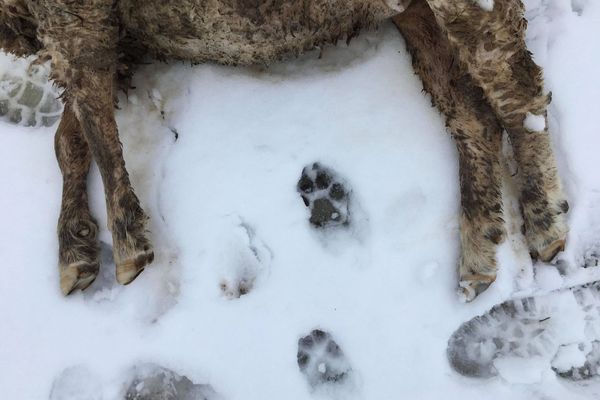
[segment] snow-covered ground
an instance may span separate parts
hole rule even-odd
[[[142,68],[134,79],[135,90],[121,100],[117,118],[134,187],[150,216],[157,261],[127,288],[115,284],[108,230],[102,230],[104,260],[102,276],[85,292],[63,298],[58,286],[56,223],[60,206],[61,178],[53,153],[53,127],[26,128],[7,123],[0,124],[0,250],[3,276],[0,280],[0,387],[3,399],[122,399],[130,379],[149,362],[160,365],[201,384],[210,384],[221,399],[242,400],[335,398],[340,399],[582,399],[600,396],[600,381],[583,386],[559,379],[544,360],[507,360],[497,377],[480,381],[463,377],[452,370],[446,357],[447,340],[461,324],[503,300],[600,278],[597,268],[578,268],[600,251],[600,178],[597,155],[600,150],[600,2],[593,0],[528,0],[529,43],[537,62],[545,67],[546,87],[554,93],[549,124],[571,208],[569,246],[556,265],[532,265],[519,232],[518,206],[507,189],[506,200],[510,238],[499,249],[500,270],[497,282],[472,304],[462,304],[456,296],[459,204],[457,154],[442,121],[413,73],[402,39],[391,24],[355,39],[349,47],[326,48],[321,60],[316,53],[265,70],[159,63]],[[295,188],[303,168],[316,161],[336,171],[352,189],[352,223],[350,229],[322,234],[308,224],[308,212]],[[317,328],[328,333],[344,354],[336,367],[345,372],[343,382],[312,385],[316,378],[297,366],[298,342]],[[105,221],[104,198],[97,169],[90,176],[91,205],[99,221]],[[24,65],[1,61],[4,71]]]

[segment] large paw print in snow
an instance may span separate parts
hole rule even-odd
[[[59,119],[62,112],[63,106],[59,98],[60,92],[48,78],[49,68],[47,64],[41,65],[30,65],[30,60],[21,59],[12,61],[4,70],[0,69],[0,115],[9,122],[27,126],[52,126]]]
[[[323,166],[318,163],[314,163],[304,168],[297,185],[297,189],[301,196],[304,203],[309,209],[311,214],[309,220],[312,225],[318,228],[323,228],[347,225],[350,223],[350,209],[349,204],[351,191],[348,184],[332,170]]]
[[[245,295],[252,291],[268,273],[272,257],[271,250],[256,234],[251,225],[238,216],[228,219],[225,229],[220,236],[218,257],[214,264],[217,269],[219,277],[219,287],[222,294],[229,299],[234,299]]]
[[[182,376],[170,370],[154,364],[145,364],[134,367],[132,377],[126,387],[124,399],[127,400],[219,400],[221,398],[209,384],[196,384],[186,376]]]
[[[316,329],[306,336],[299,339],[298,343],[297,362],[300,370],[305,377],[310,386],[314,389],[333,384],[341,384],[349,380],[351,376],[352,369],[341,349],[328,332]]]

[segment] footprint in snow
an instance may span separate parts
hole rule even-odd
[[[63,109],[62,103],[59,99],[60,93],[59,89],[49,80],[48,76],[50,71],[49,64],[29,65],[30,59],[13,60],[10,70],[0,71],[0,117],[9,122],[25,126],[52,126],[59,120]]]
[[[309,212],[309,226],[313,227],[312,232],[325,249],[335,254],[348,254],[348,252],[357,251],[355,258],[360,265],[366,262],[363,258],[367,255],[363,246],[368,242],[369,234],[369,218],[359,201],[350,184],[342,176],[332,169],[316,162],[304,167],[296,186],[297,191]]]
[[[318,329],[314,329],[310,334],[299,339],[298,344],[297,361],[300,371],[305,377],[311,388],[316,390],[328,386],[341,385],[351,380],[352,369],[342,350],[334,340],[330,333]]]
[[[187,377],[168,369],[152,363],[145,363],[133,367],[126,375],[125,383],[122,377],[111,381],[113,385],[118,385],[121,394],[118,398],[126,400],[222,400],[221,396],[208,384],[197,384]],[[66,369],[54,380],[49,397],[50,400],[102,400],[104,396],[104,386],[101,380],[85,366],[74,366]]]
[[[305,206],[309,208],[310,214],[309,222],[316,228],[329,228],[333,227],[346,226],[351,223],[350,206],[351,190],[348,184],[335,172],[332,169],[325,167],[318,163],[314,163],[305,167],[297,184],[297,189],[300,194]]]
[[[195,383],[187,377],[180,375],[173,371],[155,364],[143,364],[133,367],[131,377],[126,386],[124,400],[219,400],[223,398],[208,384],[199,384]]]
[[[558,290],[542,295],[510,300],[495,306],[487,312],[464,323],[453,333],[448,342],[447,355],[453,369],[462,375],[475,378],[488,378],[504,374],[503,360],[522,360],[521,365],[534,358],[544,361],[547,370],[552,369],[559,377],[574,381],[588,380],[600,377],[600,281]]]
[[[227,219],[225,228],[219,237],[216,254],[217,258],[213,263],[217,271],[220,291],[223,296],[229,299],[235,299],[248,294],[268,275],[272,258],[272,253],[268,246],[258,237],[253,227],[239,216],[234,216]]]

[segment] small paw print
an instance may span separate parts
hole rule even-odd
[[[341,349],[328,332],[316,329],[306,336],[299,339],[298,344],[297,362],[300,370],[303,373],[311,387],[316,388],[325,384],[335,384],[343,382],[347,379],[352,370],[346,358]]]
[[[331,169],[324,167],[317,163],[315,163],[304,168],[297,185],[297,189],[300,194],[305,205],[310,209],[311,215],[309,220],[312,225],[319,228],[347,225],[350,223],[349,203],[351,191],[346,183]]]

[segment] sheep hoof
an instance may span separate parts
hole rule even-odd
[[[564,251],[566,242],[564,239],[559,239],[554,241],[547,246],[536,254],[533,253],[531,258],[538,259],[543,262],[550,262],[559,252]]]
[[[144,250],[130,258],[116,263],[116,277],[118,284],[127,285],[137,278],[137,277],[145,268],[149,264],[154,260],[154,253],[152,249],[147,246]]]
[[[532,259],[547,263],[553,260],[557,254],[564,250],[568,233],[568,228],[566,220],[566,214],[569,208],[568,203],[564,200],[552,212],[553,216],[552,223],[549,225],[534,221],[529,223],[524,231],[529,247],[530,254]],[[546,223],[547,216],[541,220]]]
[[[465,302],[471,302],[478,296],[486,290],[488,289],[491,284],[495,281],[496,277],[495,275],[491,276],[478,274],[478,275],[465,276],[459,283],[459,297]]]
[[[98,274],[99,268],[99,263],[93,262],[79,261],[65,266],[63,265],[60,266],[60,285],[62,293],[66,296],[72,293],[77,289],[84,290],[92,284]]]

